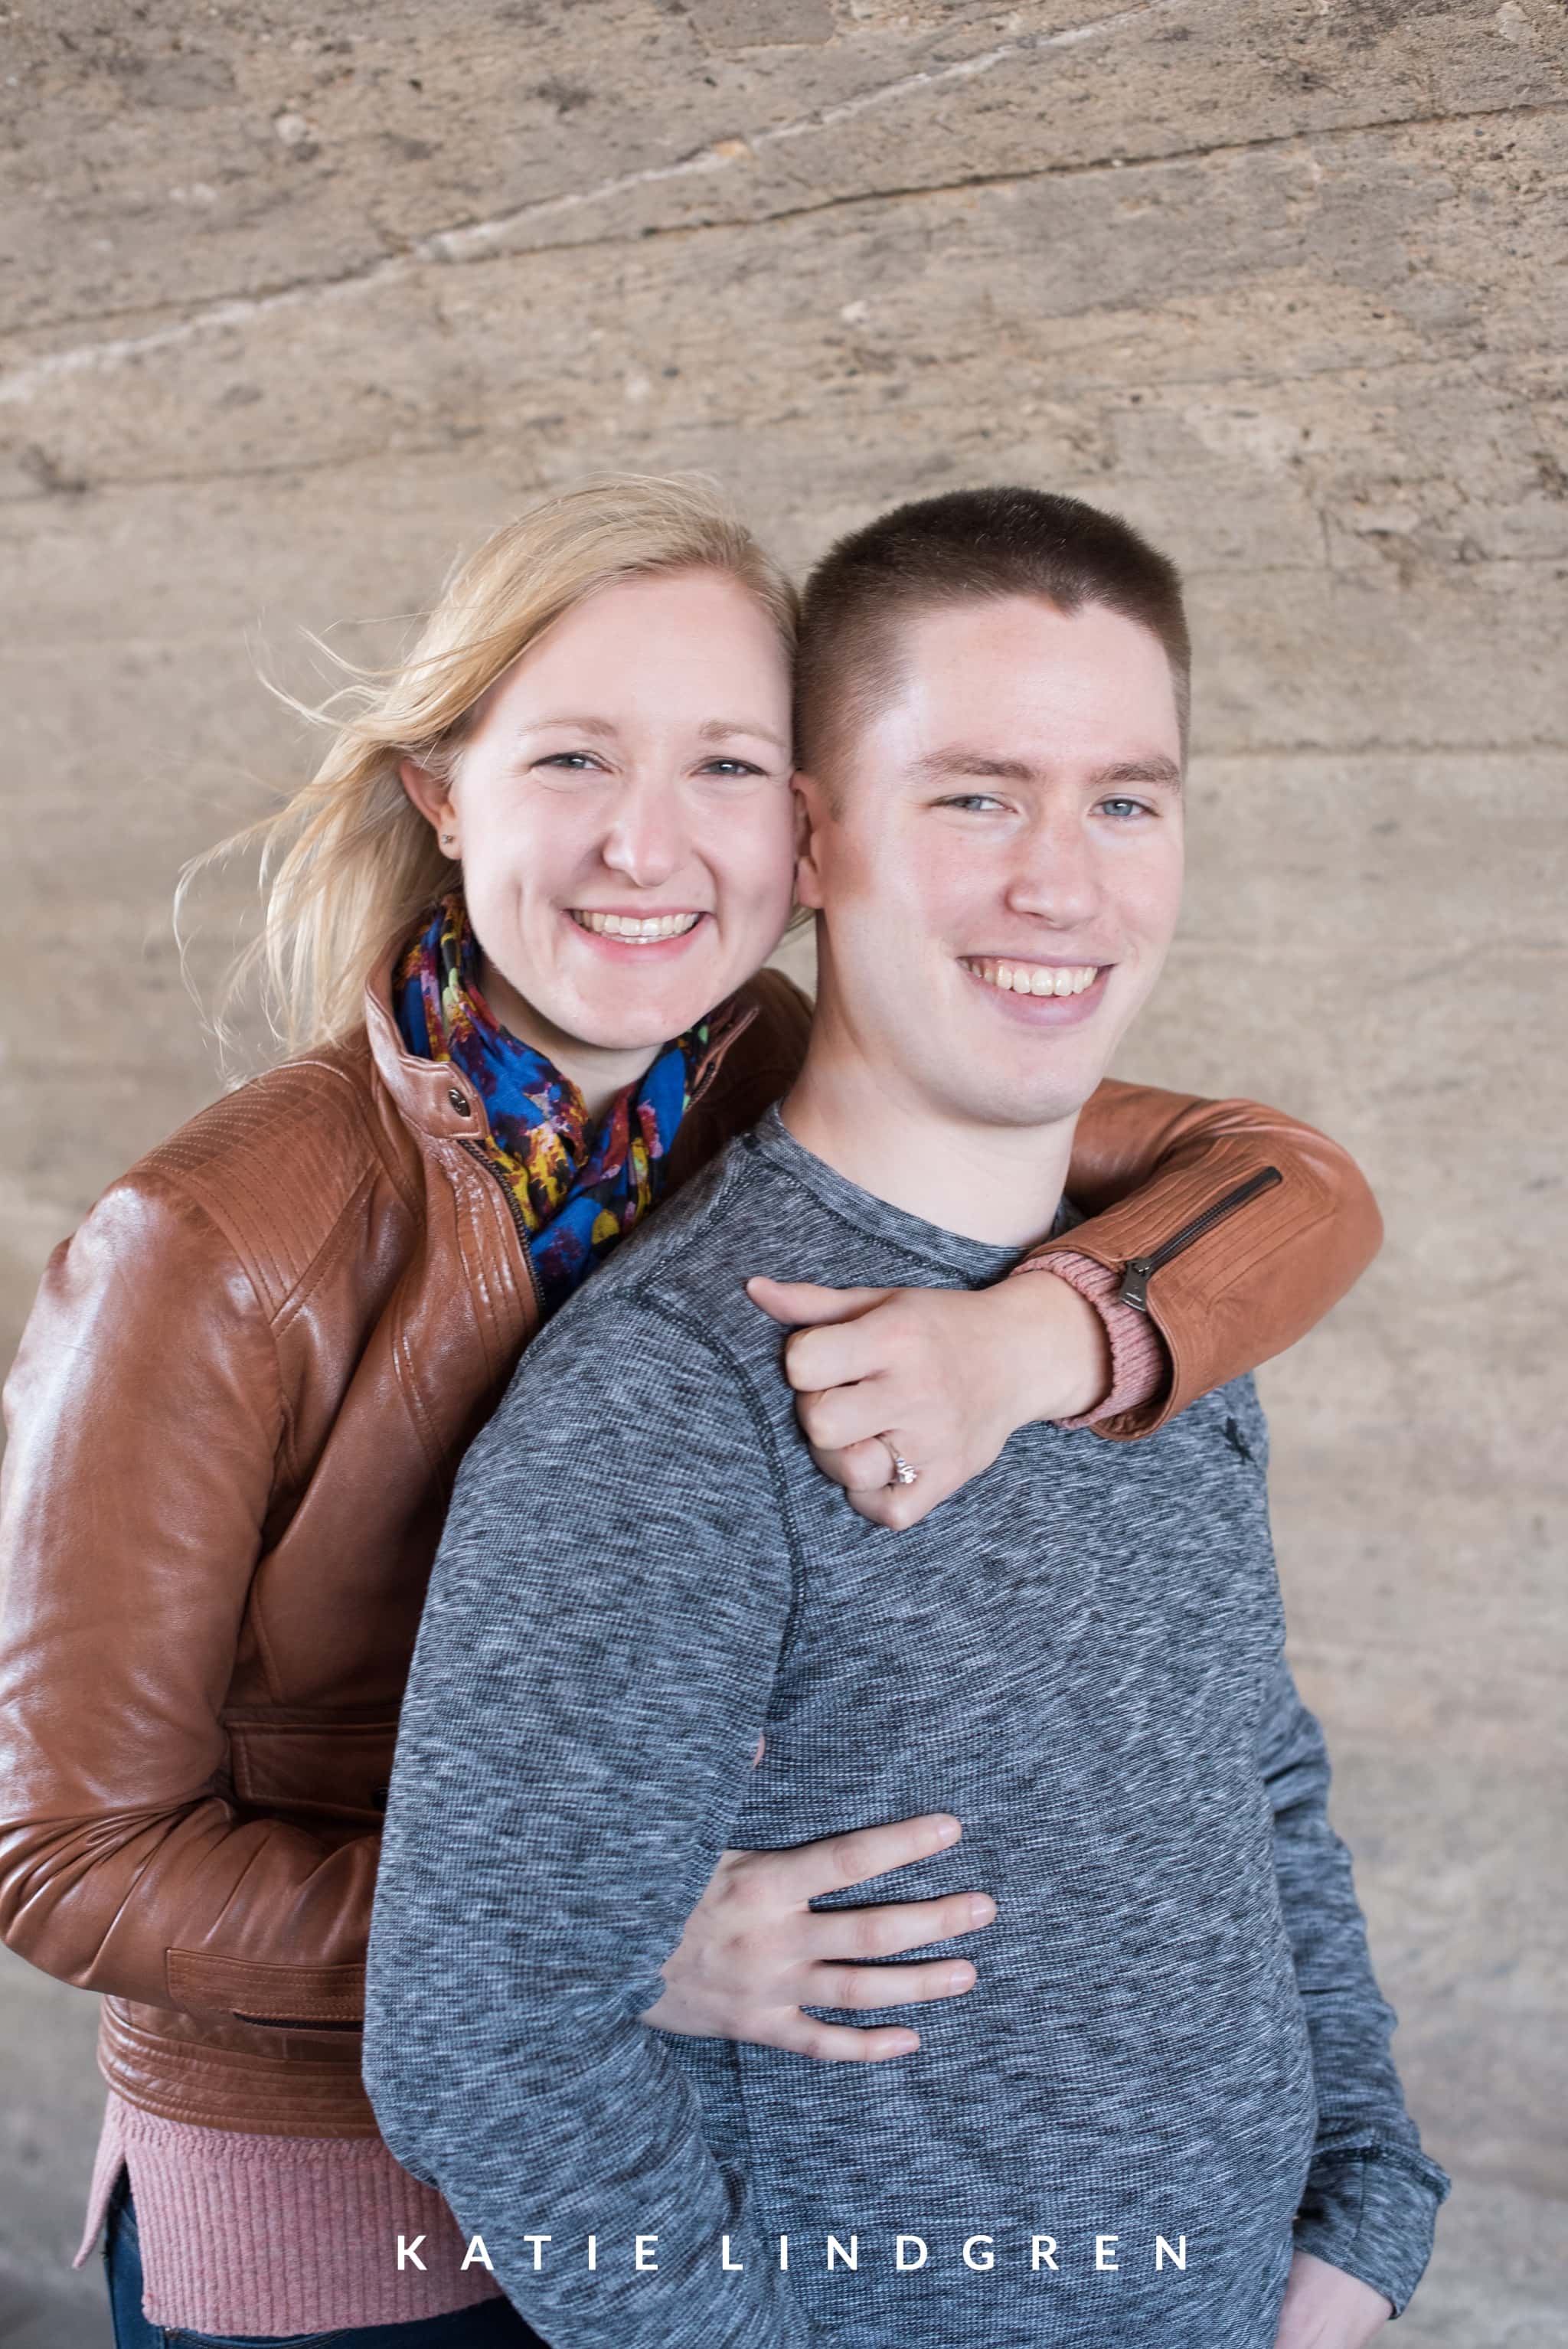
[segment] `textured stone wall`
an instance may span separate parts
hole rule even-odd
[[[602,464],[716,472],[794,563],[893,498],[959,483],[1024,477],[1115,504],[1172,549],[1188,571],[1198,643],[1191,908],[1162,991],[1122,1072],[1284,1102],[1346,1139],[1378,1186],[1390,1234],[1381,1262],[1324,1329],[1268,1373],[1279,1540],[1302,1683],[1323,1714],[1414,2109],[1458,2186],[1401,2348],[1561,2342],[1568,2303],[1542,2251],[1567,2190],[1568,1992],[1563,1974],[1562,1402],[1547,1361],[1562,1317],[1562,1043],[1548,989],[1560,978],[1568,499],[1563,169],[1568,29],[1556,0],[1150,0],[1094,15],[1085,0],[998,8],[918,0],[225,0],[0,6],[0,201],[6,223],[0,419],[8,897],[15,950],[0,1070],[0,1315],[7,1353],[46,1253],[112,1174],[217,1089],[167,922],[179,862],[303,772],[307,745],[254,673],[321,690],[302,625],[365,657],[387,650],[458,549],[543,489]],[[26,2064],[0,2235],[19,2344],[105,2340],[94,2277],[62,2275],[94,2113],[89,2002],[4,1961],[0,1989]],[[194,967],[209,978],[242,899],[216,892]]]

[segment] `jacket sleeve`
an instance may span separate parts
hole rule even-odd
[[[1369,1958],[1365,1924],[1355,1892],[1350,1855],[1327,1821],[1329,1764],[1321,1727],[1303,1704],[1283,1655],[1270,1676],[1261,1717],[1260,1759],[1273,1812],[1275,1877],[1309,2033],[1319,2115],[1315,2155],[1295,2229],[1295,2246],[1357,2277],[1387,2298],[1398,2315],[1408,2303],[1430,2256],[1436,2212],[1450,2188],[1447,2175],[1424,2155],[1405,2103],[1389,2046],[1397,2018],[1379,1992]]]
[[[384,2137],[400,2163],[438,2189],[487,2252],[510,2298],[558,2349],[781,2349],[810,2337],[752,2224],[744,2181],[709,2149],[693,2092],[661,2034],[637,2023],[738,1817],[789,1615],[791,1577],[766,1472],[738,1483],[733,1464],[768,1451],[735,1374],[700,1376],[624,1316],[597,1318],[588,1299],[568,1309],[578,1352],[564,1358],[548,1330],[524,1357],[505,1402],[464,1461],[434,1570],[400,1722],[370,1948],[364,2075]],[[631,2272],[633,2238],[649,2238],[657,2272]],[[586,2268],[588,2237],[615,2249],[593,2272]],[[720,2267],[725,2235],[743,2273]]]
[[[1169,1379],[1154,1402],[1092,1423],[1096,1433],[1125,1441],[1151,1433],[1195,1398],[1282,1351],[1316,1324],[1366,1268],[1380,1244],[1383,1226],[1371,1191],[1348,1154],[1325,1136],[1275,1111],[1243,1101],[1212,1101],[1107,1080],[1080,1112],[1068,1185],[1069,1197],[1089,1218],[1026,1257],[1023,1269],[1047,1267],[1053,1250],[1070,1250],[1116,1270],[1170,1255],[1146,1276],[1147,1311],[1161,1334],[1170,1362]]]
[[[1317,1323],[1367,1268],[1382,1241],[1382,1224],[1371,1190],[1350,1155],[1326,1136],[1275,1110],[1240,1099],[1215,1101],[1108,1079],[1080,1112],[1067,1189],[1088,1220],[1027,1256],[1018,1270],[1048,1268],[1053,1253],[1073,1251],[1122,1275],[1132,1261],[1154,1257],[1202,1218],[1204,1226],[1148,1277],[1145,1309],[1166,1364],[1150,1398],[1117,1413],[1086,1416],[1097,1434],[1127,1441],[1153,1433],[1196,1397],[1282,1352]],[[726,1063],[725,1081],[735,1098],[717,1092],[691,1139],[716,1147],[715,1125],[726,1134],[750,1122],[790,1084],[804,1056],[810,1017],[807,1000],[782,973],[764,970],[754,983],[761,1012]],[[1132,1353],[1121,1306],[1100,1306],[1115,1352]],[[1225,1204],[1269,1169],[1278,1174],[1232,1207]]]
[[[0,1488],[0,1931],[7,1946],[45,1971],[78,1986],[164,2007],[240,2012],[255,2021],[341,2023],[358,2017],[377,1837],[323,1837],[280,1819],[241,1816],[223,1793],[227,1750],[222,1722],[286,1419],[270,1327],[243,1268],[202,1212],[164,1183],[129,1180],[112,1189],[50,1261],[5,1395],[9,1441]]]

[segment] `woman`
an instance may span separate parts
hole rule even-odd
[[[284,819],[266,941],[293,1057],[196,1118],[111,1188],[51,1261],[8,1389],[0,1692],[6,1722],[0,1920],[8,1945],[61,1978],[107,1993],[99,2056],[111,2090],[88,2234],[112,2197],[108,2266],[119,2342],[312,2339],[441,2344],[534,2338],[477,2267],[459,2269],[451,2215],[381,2145],[359,2078],[356,2037],[380,1808],[420,1601],[456,1465],[530,1337],[636,1221],[790,1082],[808,1024],[804,999],[762,963],[790,911],[793,832],[789,743],[791,591],[746,532],[699,486],[628,479],[557,497],[499,534],[454,575],[411,657],[366,694]],[[1343,1153],[1270,1113],[1109,1085],[1083,1114],[1070,1185],[1092,1218],[1033,1261],[1067,1278],[1010,1280],[973,1298],[905,1291],[861,1314],[856,1382],[834,1392],[839,1448],[817,1454],[861,1508],[904,1523],[986,1462],[1025,1420],[1091,1411],[1110,1433],[1138,1436],[1207,1386],[1279,1349],[1331,1304],[1376,1246],[1377,1214]],[[955,1937],[989,1914],[984,1894],[851,1913],[810,1911],[812,1894],[884,1873],[959,1832],[933,1817],[788,1854],[726,1855],[645,2019],[843,2058],[890,2059],[916,2043],[911,2032],[826,2030],[801,2009],[854,2000],[843,1962]],[[878,2004],[961,1994],[975,1970],[950,1958],[875,1974]],[[1165,1336],[1109,1296],[1130,1264]],[[891,1446],[920,1481],[883,1495]],[[764,1286],[758,1301],[792,1319],[801,1302]]]

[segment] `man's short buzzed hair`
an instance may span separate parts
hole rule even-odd
[[[1022,595],[1042,598],[1069,616],[1087,605],[1101,605],[1143,626],[1161,643],[1170,661],[1184,760],[1190,711],[1191,645],[1178,570],[1121,518],[1069,496],[1015,485],[956,492],[903,505],[837,542],[811,573],[805,588],[795,675],[796,756],[801,771],[816,773],[841,756],[855,730],[876,714],[898,687],[902,626],[910,617],[942,607]]]

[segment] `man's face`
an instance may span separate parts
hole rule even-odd
[[[1092,1092],[1159,973],[1177,920],[1183,866],[1180,729],[1169,662],[1159,639],[1140,625],[1099,605],[1068,614],[1024,595],[929,611],[901,626],[902,679],[891,701],[847,740],[830,771],[801,779],[805,842],[797,885],[802,900],[819,909],[822,1009],[867,1069],[907,1102],[964,1123],[1017,1128],[1070,1117]]]

